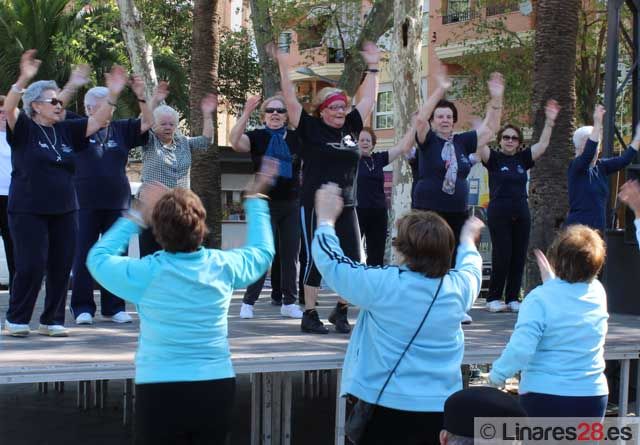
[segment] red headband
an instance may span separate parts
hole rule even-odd
[[[338,93],[334,93],[328,96],[320,105],[318,109],[320,111],[328,107],[331,103],[342,100],[343,101],[347,104],[348,100],[346,95],[344,93],[340,92]]]

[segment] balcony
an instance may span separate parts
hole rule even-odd
[[[515,1],[502,1],[495,4],[486,6],[486,17],[504,14],[512,12],[519,11],[519,2]]]
[[[462,11],[450,12],[442,16],[442,21],[443,25],[446,24],[469,21],[470,20],[481,17],[481,12],[474,9],[467,9]]]

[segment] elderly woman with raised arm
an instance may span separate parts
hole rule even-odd
[[[622,187],[619,194],[619,198],[631,208],[634,213],[635,217],[634,223],[636,228],[636,235],[639,246],[640,246],[640,184],[637,180],[627,181]]]
[[[218,103],[217,96],[213,94],[207,94],[201,101],[201,109],[203,117],[202,135],[194,137],[184,136],[178,131],[179,113],[173,108],[167,105],[161,105],[153,109],[153,127],[149,134],[148,143],[142,147],[143,154],[142,183],[156,181],[169,188],[183,188],[190,189],[190,175],[193,150],[207,150],[212,143],[214,134],[213,119],[213,114],[217,109]],[[151,254],[162,249],[149,229],[140,234],[140,256]],[[160,82],[151,103],[158,103],[168,95],[167,84]]]
[[[88,137],[94,134],[110,120],[112,109],[127,81],[123,67],[115,66],[107,76],[108,98],[96,113],[87,119],[64,120],[63,104],[58,97],[58,87],[54,81],[40,81],[28,85],[37,72],[41,62],[35,58],[35,49],[23,53],[20,64],[20,76],[7,95],[4,105],[7,121],[7,138],[12,150],[13,173],[9,193],[9,224],[15,247],[15,275],[4,328],[11,336],[27,336],[30,332],[29,324],[43,278],[46,273],[46,292],[44,310],[40,318],[39,334],[53,336],[67,336],[67,331],[64,326],[65,306],[69,276],[75,248],[78,204],[73,180],[74,168],[74,154],[87,148]],[[24,108],[21,113],[17,107],[21,98]]]
[[[520,291],[527,253],[531,223],[527,193],[528,171],[545,152],[548,146],[559,108],[558,104],[553,100],[548,100],[545,111],[546,118],[544,127],[538,142],[527,148],[523,147],[523,132],[517,125],[505,124],[498,133],[499,150],[491,150],[486,145],[478,148],[478,153],[489,174],[490,201],[488,208],[488,224],[491,236],[492,248],[491,278],[487,298],[486,309],[490,312],[500,312],[507,311],[518,312]],[[503,291],[505,299],[503,303]]]
[[[303,247],[307,252],[307,262],[305,266],[305,309],[301,325],[302,332],[325,334],[329,332],[321,321],[315,308],[321,277],[310,254],[311,241],[316,227],[314,204],[315,192],[325,183],[334,182],[342,188],[345,208],[336,222],[336,231],[345,255],[355,261],[359,261],[361,243],[356,211],[356,183],[360,153],[356,143],[358,135],[363,127],[363,121],[371,112],[374,104],[380,51],[375,44],[369,42],[364,45],[362,53],[366,66],[364,81],[360,87],[360,100],[353,109],[345,92],[336,88],[322,88],[313,100],[313,116],[304,111],[295,94],[293,84],[288,75],[289,68],[285,54],[273,51],[278,61],[281,78],[281,88],[291,125],[296,129],[301,142],[303,165],[303,179],[301,199],[301,218],[304,243]],[[348,320],[348,303],[340,298],[329,316],[329,322],[335,325],[337,333],[349,333],[351,329]]]
[[[144,82],[140,76],[132,76],[130,87],[138,99],[142,118],[112,120],[103,128],[89,138],[88,148],[76,155],[76,171],[74,179],[79,204],[78,219],[79,226],[76,251],[73,267],[73,282],[70,308],[77,324],[92,325],[96,310],[93,292],[93,280],[86,267],[86,260],[89,249],[111,226],[130,205],[131,191],[126,172],[130,149],[146,144],[148,139],[148,131],[154,121],[144,96]],[[124,301],[101,287],[100,292],[100,306],[102,315],[115,323],[125,323],[133,320],[126,311]],[[85,94],[84,103],[87,117],[94,115],[106,101],[109,93],[107,87],[93,87]]]
[[[282,294],[282,304],[280,311],[282,316],[299,319],[304,315],[296,303],[297,297],[296,279],[300,244],[300,205],[299,201],[300,187],[300,144],[295,130],[288,128],[288,111],[285,105],[285,99],[281,96],[277,95],[261,101],[260,114],[264,127],[245,132],[248,120],[260,103],[260,96],[253,96],[247,100],[242,114],[231,131],[231,144],[234,151],[251,154],[255,172],[259,172],[264,156],[278,159],[280,172],[277,181],[269,193],[269,206],[274,239],[277,240],[276,251],[279,257],[278,265],[274,262],[273,267],[278,267]],[[247,288],[240,311],[240,318],[253,318],[254,305],[260,294],[267,274]]]

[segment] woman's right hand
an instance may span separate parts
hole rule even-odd
[[[42,61],[35,58],[38,51],[34,49],[30,49],[23,53],[21,57],[20,64],[20,79],[24,81],[25,83],[30,81],[37,74]]]
[[[464,244],[468,243],[475,244],[479,241],[481,232],[485,225],[480,219],[474,216],[470,216],[466,221],[461,230],[460,235],[460,244]]]
[[[109,73],[105,74],[106,80],[106,85],[108,88],[110,93],[115,96],[118,97],[128,83],[128,78],[126,70],[122,66],[118,65],[113,65]]]
[[[141,212],[144,221],[149,227],[151,224],[153,210],[156,204],[169,189],[159,182],[153,181],[155,182],[146,182],[141,185],[137,202],[137,210]]]
[[[540,273],[542,282],[546,282],[547,280],[555,278],[555,274],[548,260],[543,252],[539,249],[535,249],[534,252]]]
[[[606,112],[606,110],[603,105],[597,104],[594,111],[593,118],[594,122],[594,126],[599,125],[597,126],[602,126],[604,115]]]
[[[261,164],[260,171],[255,176],[253,182],[249,185],[245,191],[246,195],[267,194],[271,187],[275,184],[279,171],[279,160],[267,156],[263,156]]]
[[[255,111],[261,101],[261,96],[257,95],[256,95],[249,97],[246,102],[244,108],[243,113],[249,115]]]

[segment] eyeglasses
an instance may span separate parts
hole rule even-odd
[[[346,111],[347,107],[346,105],[341,105],[335,104],[337,105],[331,105],[327,107],[329,110],[334,111]]]
[[[511,136],[509,135],[503,135],[502,138],[503,141],[512,141],[517,142],[519,141],[519,137],[516,135]]]
[[[265,113],[270,114],[274,113],[283,114],[287,113],[287,109],[285,108],[275,108],[267,107],[269,108],[265,108]]]
[[[49,103],[50,104],[54,106],[61,105],[59,106],[64,106],[64,102],[56,98],[52,98],[50,99],[46,99],[36,100],[35,102]]]

